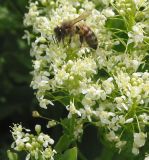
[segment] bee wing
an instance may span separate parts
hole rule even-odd
[[[71,20],[70,23],[72,25],[73,25],[82,20],[87,19],[85,18],[89,16],[91,12],[89,11],[87,12],[85,12],[75,19]]]

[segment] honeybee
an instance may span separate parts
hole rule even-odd
[[[86,12],[84,13],[75,19],[67,21],[64,21],[61,25],[54,28],[54,30],[55,36],[57,41],[60,42],[62,41],[64,44],[64,41],[65,37],[69,36],[69,45],[71,42],[72,36],[76,34],[80,35],[79,36],[79,39],[82,46],[83,41],[87,41],[85,42],[89,45],[88,46],[96,50],[98,45],[98,41],[96,36],[95,34],[86,24],[78,23],[79,22],[86,19],[89,16],[90,12]]]

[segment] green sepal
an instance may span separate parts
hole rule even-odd
[[[61,160],[77,160],[77,148],[75,147],[73,148],[72,148],[68,150],[64,153],[60,159]]]
[[[67,149],[71,143],[72,142],[71,138],[67,135],[62,135],[64,136],[61,136],[55,147],[55,150],[59,153],[60,153]]]
[[[7,156],[9,160],[19,160],[18,157],[17,153],[15,153],[9,150],[7,150]]]

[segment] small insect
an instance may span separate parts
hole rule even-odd
[[[87,41],[85,42],[89,45],[88,46],[94,49],[97,49],[98,43],[98,42],[97,38],[95,34],[86,24],[78,23],[79,22],[82,20],[84,20],[89,16],[89,12],[86,12],[84,13],[75,19],[67,21],[65,21],[60,25],[62,26],[58,26],[54,28],[54,30],[55,36],[57,41],[60,42],[62,41],[64,44],[64,40],[67,35],[69,38],[69,45],[71,42],[72,36],[74,36],[76,34],[80,35],[79,36],[80,42],[82,46],[83,41]]]

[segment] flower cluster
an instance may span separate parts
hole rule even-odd
[[[74,117],[78,119],[74,136],[79,138],[83,131],[83,123],[89,122],[105,129],[105,138],[112,143],[121,151],[128,141],[126,138],[128,133],[132,136],[132,153],[136,155],[139,154],[139,148],[145,145],[147,135],[145,128],[149,123],[148,105],[149,103],[149,74],[146,66],[146,58],[149,50],[148,39],[149,32],[147,28],[149,14],[148,9],[149,3],[145,0],[114,0],[100,1],[101,6],[98,10],[99,3],[86,0],[84,1],[80,0],[76,1],[70,0],[69,1],[63,0],[52,1],[44,0],[39,0],[35,2],[30,2],[29,12],[25,14],[24,22],[25,26],[32,26],[33,30],[30,34],[27,30],[25,37],[31,42],[31,56],[34,56],[33,65],[34,69],[32,73],[33,77],[31,85],[36,91],[36,95],[41,107],[46,109],[49,104],[54,106],[54,102],[58,99],[55,93],[58,92],[64,93],[64,99],[66,95],[70,101],[65,106],[68,111],[68,118],[70,119]],[[84,24],[91,28],[98,40],[98,48],[94,50],[84,42],[81,47],[77,33],[74,35],[70,44],[68,42],[69,36],[65,38],[64,42],[57,43],[55,37],[54,28],[61,25],[65,21],[71,21],[86,11],[90,11],[90,15],[84,20],[77,23]],[[50,147],[52,154],[49,156],[53,156],[54,152]],[[17,149],[19,147],[17,143]]]
[[[12,148],[17,151],[25,151],[28,153],[26,157],[26,160],[32,159],[33,158],[37,160],[42,158],[44,160],[54,160],[53,157],[56,152],[56,151],[52,149],[51,145],[55,144],[54,143],[54,140],[48,135],[41,132],[41,127],[40,125],[36,125],[35,128],[35,132],[36,130],[37,135],[35,135],[31,134],[29,129],[27,129],[23,128],[21,124],[15,124],[12,128],[12,134],[14,141],[13,145],[12,143]]]
[[[143,146],[144,146],[145,142],[145,138],[147,137],[147,134],[145,134],[142,132],[138,133],[134,133],[134,140],[132,152],[136,155],[139,154],[139,148]]]

